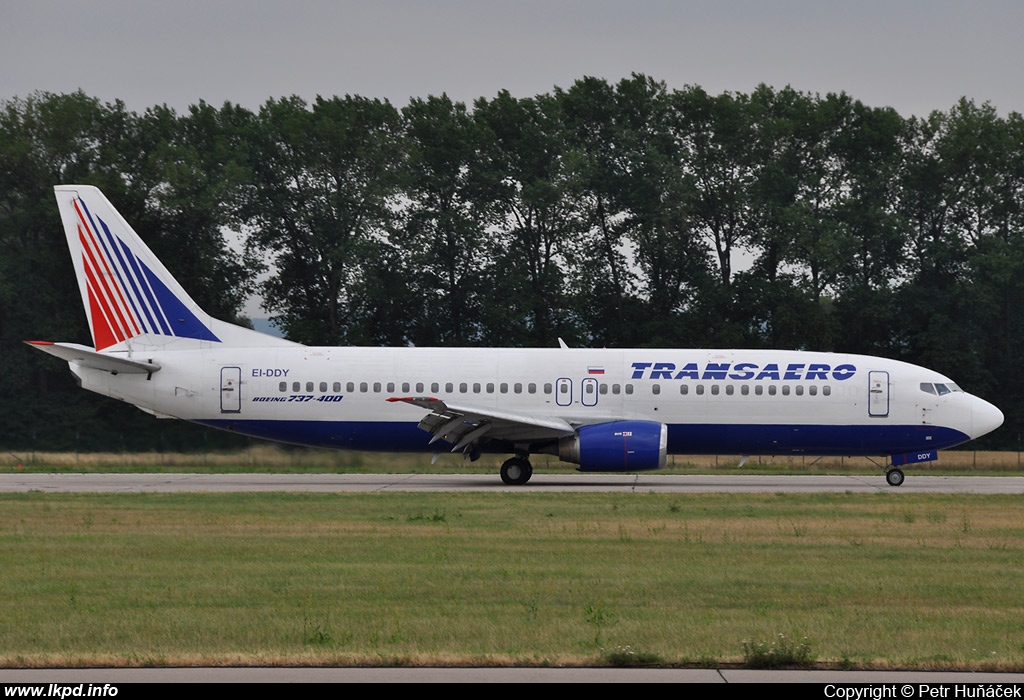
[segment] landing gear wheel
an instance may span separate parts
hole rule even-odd
[[[503,482],[508,485],[522,485],[528,482],[532,475],[532,466],[527,458],[513,457],[503,463],[500,470],[500,475]]]
[[[886,474],[886,481],[891,486],[897,487],[903,484],[905,477],[903,471],[897,468],[889,470]]]

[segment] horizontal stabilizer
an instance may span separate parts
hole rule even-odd
[[[142,362],[98,352],[86,346],[70,343],[56,343],[45,341],[24,341],[29,345],[49,354],[81,366],[113,373],[138,374],[152,374],[160,369],[160,365],[153,362]]]

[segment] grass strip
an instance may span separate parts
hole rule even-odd
[[[1024,503],[1020,496],[909,494],[546,494],[525,492],[494,494],[0,494],[0,664],[5,666],[302,664],[755,665],[756,657],[788,662],[777,650],[797,650],[791,664],[870,668],[1024,669]]]

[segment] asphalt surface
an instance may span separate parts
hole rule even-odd
[[[884,475],[833,476],[829,475],[800,476],[780,475],[763,476],[727,475],[702,476],[649,473],[634,475],[600,474],[536,474],[525,486],[505,486],[498,475],[400,474],[47,474],[14,472],[0,476],[0,492],[104,493],[119,492],[390,492],[432,491],[439,492],[592,492],[737,493],[890,492],[895,493],[1024,494],[1024,477],[974,477],[908,476],[903,486],[893,487],[886,484]]]

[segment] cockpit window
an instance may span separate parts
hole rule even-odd
[[[924,392],[930,394],[945,395],[954,392],[958,392],[962,391],[955,383],[920,383],[920,389]]]

